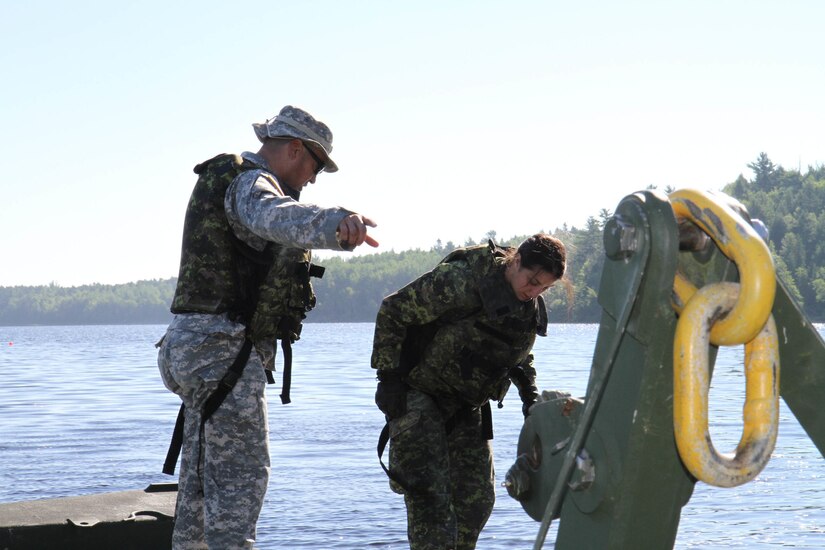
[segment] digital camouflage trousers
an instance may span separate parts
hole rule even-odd
[[[172,549],[177,550],[232,550],[253,548],[257,522],[267,488],[270,469],[267,412],[264,390],[266,382],[262,364],[257,353],[253,350],[241,378],[211,418],[202,425],[200,412],[204,403],[239,352],[244,337],[243,326],[229,321],[217,322],[214,315],[188,314],[176,316],[166,333],[159,350],[158,363],[165,386],[181,397],[185,405],[184,437],[179,477],[179,486]]]

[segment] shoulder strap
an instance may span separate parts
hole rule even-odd
[[[208,166],[219,161],[229,161],[224,163],[228,166],[218,172],[225,172],[229,165],[234,164],[240,166],[244,164],[244,160],[240,155],[226,153],[222,153],[212,158],[198,164],[193,168],[193,172],[199,175],[203,173]]]

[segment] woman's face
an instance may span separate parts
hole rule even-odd
[[[557,281],[556,277],[540,268],[532,268],[530,269],[521,267],[521,257],[517,253],[515,257],[508,266],[505,272],[505,278],[510,283],[517,298],[521,301],[529,301],[535,298],[551,287]]]

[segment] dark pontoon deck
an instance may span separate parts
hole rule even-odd
[[[73,550],[161,550],[170,548],[177,487],[176,483],[151,484],[146,489],[0,504],[0,550],[35,550],[52,549]]]

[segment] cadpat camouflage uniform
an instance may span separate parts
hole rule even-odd
[[[505,277],[504,251],[492,244],[456,250],[434,269],[385,299],[377,315],[372,362],[380,381],[400,380],[405,394],[401,415],[389,418],[391,475],[399,482],[390,481],[394,491],[404,493],[408,519],[408,536],[412,550],[474,549],[476,542],[492,510],[495,498],[493,460],[490,442],[492,435],[489,400],[502,400],[513,379],[526,406],[536,400],[535,373],[531,351],[536,334],[546,334],[546,315],[541,297],[524,303],[518,300]]]
[[[250,288],[257,285],[261,279],[229,280],[237,274],[213,273],[203,267],[186,272],[193,264],[183,251],[180,282],[173,308],[177,312],[160,345],[158,362],[164,385],[180,396],[185,405],[184,443],[181,462],[173,546],[175,550],[253,548],[255,529],[268,483],[270,467],[264,367],[273,368],[275,331],[282,330],[278,337],[297,339],[301,324],[288,323],[284,330],[278,318],[252,324],[259,328],[252,331],[255,345],[240,380],[208,422],[201,424],[201,412],[204,402],[235,360],[248,333],[237,317],[250,298]],[[225,195],[214,179],[222,176],[210,170],[202,170],[187,212],[199,211],[205,214],[188,217],[183,242],[199,240],[191,236],[201,234],[199,254],[206,258],[229,258],[227,248],[237,246],[220,236],[229,228],[245,248],[263,252],[271,241],[280,244],[280,255],[309,259],[308,249],[321,248],[341,250],[336,234],[340,221],[352,211],[337,207],[327,208],[298,202],[281,188],[266,161],[258,154],[246,152],[241,155],[243,170],[233,178]],[[267,293],[266,284],[255,313],[279,308],[277,291]],[[197,299],[224,285],[221,299],[211,301]],[[205,206],[197,201],[215,200],[214,193],[220,194],[215,205]],[[240,304],[224,298],[237,291]],[[199,192],[214,187],[213,192]]]

